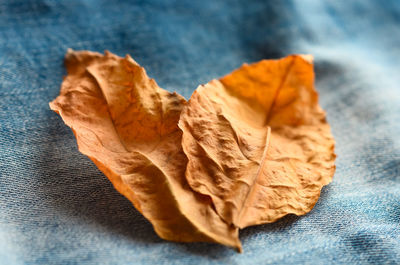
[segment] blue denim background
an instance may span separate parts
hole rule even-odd
[[[71,0],[67,1],[45,0],[0,0],[0,264],[263,264],[286,263],[337,264],[400,264],[400,1],[333,0],[329,1],[294,0],[290,1],[192,1]],[[244,249],[243,255],[222,246],[204,243],[182,244],[163,241],[156,236],[150,224],[131,206],[130,202],[116,192],[111,184],[89,159],[79,153],[72,132],[47,105],[56,97],[65,71],[62,62],[67,48],[101,51],[107,49],[121,56],[130,53],[163,88],[180,92],[188,99],[197,85],[226,74],[243,63],[284,56],[290,53],[309,53],[315,56],[316,78],[321,104],[326,109],[337,144],[337,170],[333,182],[323,189],[320,200],[312,211],[304,217],[287,216],[276,223],[244,229],[240,234]]]

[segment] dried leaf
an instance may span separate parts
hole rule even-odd
[[[182,146],[189,161],[187,165],[186,176],[190,186],[199,193],[210,196],[219,215],[228,223],[241,228],[252,225],[272,222],[287,214],[301,215],[310,211],[318,199],[322,187],[331,181],[335,167],[334,141],[325,118],[325,114],[318,104],[318,95],[313,86],[314,80],[313,68],[310,56],[299,56],[293,55],[280,60],[265,60],[249,65],[245,65],[219,80],[214,80],[196,90],[182,112],[178,126],[183,130]]]
[[[63,83],[59,97],[49,104],[51,109],[59,113],[66,124],[71,127],[76,137],[80,151],[91,158],[110,180],[118,191],[128,198],[134,205],[153,225],[155,230],[160,237],[168,240],[188,242],[197,241],[215,242],[241,249],[237,228],[230,226],[223,221],[215,211],[209,197],[193,191],[189,186],[184,175],[187,161],[180,144],[182,133],[177,126],[180,113],[186,102],[180,95],[160,89],[153,79],[149,79],[144,70],[131,57],[121,58],[107,52],[103,55],[91,52],[76,52],[69,50],[66,56],[66,65],[68,74]]]

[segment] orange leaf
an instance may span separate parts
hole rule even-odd
[[[189,160],[186,171],[186,177],[191,187],[199,193],[210,196],[219,215],[228,223],[240,228],[252,225],[272,222],[287,214],[301,215],[310,211],[318,199],[322,187],[331,181],[335,167],[334,141],[325,118],[325,114],[318,104],[318,95],[314,88],[314,77],[311,56],[292,55],[280,60],[265,60],[249,65],[245,65],[219,80],[214,80],[197,88],[188,103],[184,108],[180,117],[179,126],[183,132],[182,144],[185,153]]]
[[[63,82],[60,94],[50,105],[51,109],[59,113],[66,124],[71,127],[76,137],[80,151],[92,159],[99,168],[110,180],[118,191],[128,198],[134,205],[153,225],[155,230],[160,237],[168,240],[188,242],[197,241],[215,242],[241,249],[237,228],[232,227],[225,223],[215,211],[209,198],[194,191],[190,188],[184,175],[187,162],[180,143],[182,134],[177,125],[180,113],[186,102],[180,95],[168,92],[160,88],[153,79],[148,78],[144,69],[137,64],[131,57],[121,58],[108,52],[104,55],[87,51],[77,52],[69,50],[66,56],[66,64],[68,75]]]

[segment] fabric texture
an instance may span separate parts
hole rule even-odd
[[[0,264],[292,264],[400,264],[400,0],[374,1],[358,0],[336,1],[289,0],[281,1],[232,0],[220,1],[162,1],[88,0],[2,0],[0,7]],[[67,49],[101,51],[108,50],[121,56],[129,53],[165,89],[178,92],[188,98],[197,86],[228,73],[245,62],[252,62],[267,58],[278,58],[293,53],[313,54],[315,58],[316,84],[322,107],[326,110],[337,144],[337,170],[332,183],[324,188],[317,204],[310,213],[302,217],[288,216],[273,224],[252,227],[242,230],[240,235],[244,248],[243,255],[220,245],[201,243],[172,243],[158,238],[149,222],[136,211],[129,201],[115,191],[112,185],[87,157],[79,153],[73,133],[49,107],[47,103],[57,97],[64,74],[63,58]]]

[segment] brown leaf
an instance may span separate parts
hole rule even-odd
[[[280,60],[265,60],[249,65],[245,65],[219,80],[214,80],[197,88],[181,114],[179,125],[183,132],[183,149],[189,160],[187,165],[186,176],[190,186],[199,193],[210,196],[219,215],[227,222],[241,228],[252,225],[272,222],[289,213],[301,215],[310,211],[318,199],[322,187],[331,181],[335,167],[334,140],[330,132],[330,128],[325,119],[325,114],[318,104],[318,95],[314,88],[314,77],[311,56],[299,56],[293,55]]]
[[[180,95],[168,92],[160,88],[153,79],[149,79],[144,70],[131,57],[121,58],[108,52],[104,55],[87,51],[77,52],[69,50],[66,56],[66,64],[68,75],[63,82],[60,94],[50,105],[51,109],[59,113],[66,124],[71,127],[76,137],[80,151],[91,158],[110,180],[118,191],[128,198],[134,205],[153,225],[155,230],[160,237],[168,240],[188,242],[197,241],[215,242],[241,249],[237,228],[227,225],[215,211],[209,197],[197,193],[190,188],[184,175],[187,161],[180,144],[182,133],[177,126],[180,113],[186,102]]]

